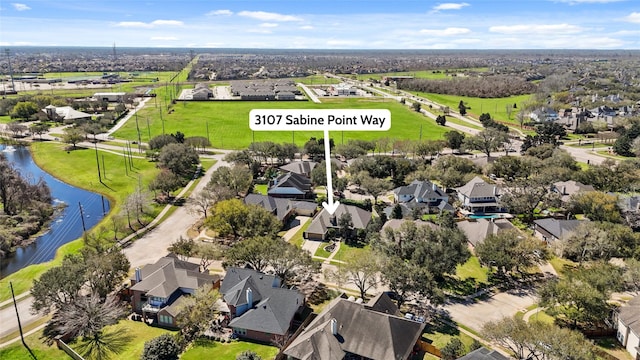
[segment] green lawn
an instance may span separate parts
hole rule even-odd
[[[372,79],[380,80],[386,76],[412,76],[416,78],[433,79],[442,79],[446,78],[453,79],[454,77],[448,75],[452,74],[469,71],[480,72],[484,72],[488,71],[488,68],[470,68],[468,69],[457,69],[435,70],[406,71],[402,72],[395,72],[379,74],[359,74],[356,79],[366,81]]]
[[[349,262],[350,259],[354,259],[358,257],[366,251],[370,250],[370,245],[362,246],[356,246],[348,245],[342,242],[340,248],[333,259],[339,261]]]
[[[166,333],[174,333],[176,332],[156,327],[149,326],[142,322],[127,320],[121,320],[118,324],[106,327],[104,330],[108,332],[113,331],[120,334],[124,334],[128,340],[122,350],[122,352],[111,358],[121,360],[137,360],[141,357],[144,347],[145,342]],[[77,351],[79,344],[75,343],[69,343],[70,347]]]
[[[561,277],[564,272],[565,272],[567,268],[572,268],[577,266],[577,263],[575,263],[569,260],[560,258],[558,257],[553,257],[553,258],[549,260],[549,262],[555,270]]]
[[[442,349],[452,338],[457,337],[459,338],[468,350],[473,341],[473,338],[453,327],[442,323],[436,322],[438,323],[428,323],[425,328],[422,338],[423,341],[430,343],[439,349]]]
[[[488,282],[488,277],[489,269],[480,265],[479,259],[475,256],[471,256],[466,263],[456,266],[456,276],[462,280],[471,279],[475,279],[475,282],[487,284]]]
[[[312,221],[310,218],[300,229],[289,241],[291,243],[296,245],[297,247],[301,248],[304,242],[303,234],[307,229],[310,225]]]
[[[274,359],[278,352],[276,347],[243,341],[239,341],[228,343],[223,343],[206,340],[197,340],[196,343],[181,355],[181,360],[196,360],[205,359],[228,360],[235,360],[237,355],[242,352],[248,350],[254,351],[264,360],[269,360]]]
[[[58,349],[55,344],[50,346],[42,342],[41,338],[42,336],[42,330],[40,330],[31,335],[30,335],[25,338],[25,342],[33,352],[35,356],[38,360],[46,360],[71,359],[63,351]],[[25,348],[20,341],[19,341],[0,349],[0,359],[15,360],[33,360],[33,358]]]
[[[329,243],[321,243],[319,247],[317,249],[314,255],[315,256],[317,257],[328,258],[332,253],[325,250],[324,249],[325,247],[329,245]],[[343,246],[343,244],[340,245]]]
[[[179,131],[188,136],[208,136],[213,146],[218,148],[239,149],[247,147],[253,141],[294,142],[301,146],[311,137],[324,137],[321,132],[304,131],[288,132],[254,132],[249,129],[249,112],[253,109],[389,109],[392,115],[390,131],[385,132],[372,131],[368,132],[332,132],[331,136],[337,145],[352,139],[372,140],[384,137],[402,139],[419,139],[419,129],[422,125],[424,139],[440,139],[448,129],[394,101],[378,99],[332,99],[321,104],[306,102],[248,102],[242,101],[206,102],[180,102],[172,107],[172,113],[168,114],[164,100],[156,98],[148,103],[146,107],[139,112],[139,124],[143,141],[148,141],[149,133],[153,137],[164,133],[174,133]],[[130,121],[113,135],[125,139],[134,140],[138,138],[135,123]]]
[[[512,96],[504,98],[487,98],[469,97],[453,95],[447,95],[431,93],[415,93],[419,95],[442,105],[450,107],[453,111],[457,111],[459,102],[462,100],[467,107],[467,115],[477,119],[483,113],[490,113],[494,119],[511,123],[515,125],[519,125],[516,119],[516,115],[519,111],[522,104],[530,99],[533,95],[524,95]],[[509,119],[506,109],[507,104],[511,107],[515,104],[519,107],[512,111],[511,117]]]
[[[266,184],[255,184],[254,187],[254,192],[258,194],[267,195],[268,185]]]

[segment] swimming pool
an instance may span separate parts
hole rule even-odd
[[[504,216],[504,214],[472,214],[468,216],[468,218],[473,219],[486,219],[503,218]]]

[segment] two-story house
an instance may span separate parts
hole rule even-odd
[[[178,259],[173,253],[161,258],[155,264],[149,264],[135,270],[134,276],[131,280],[131,305],[134,312],[141,314],[145,320],[152,319],[160,326],[173,328],[177,327],[175,319],[178,314],[180,301],[183,297],[194,294],[196,290],[209,283],[214,289],[220,286],[220,276],[199,272],[199,265]]]
[[[310,179],[302,175],[290,172],[281,175],[271,181],[268,188],[267,193],[270,196],[284,198],[307,199],[313,198],[314,196],[313,190]]]
[[[419,209],[420,213],[429,213],[446,211],[453,212],[454,208],[448,203],[449,197],[446,192],[439,188],[436,184],[429,181],[423,181],[415,180],[409,184],[410,185],[398,187],[393,190],[394,197],[394,201],[400,205],[403,211],[403,215],[410,213],[415,209]],[[385,208],[385,213],[388,211]]]
[[[499,198],[501,194],[501,190],[499,186],[495,184],[490,184],[486,182],[478,176],[476,176],[466,184],[456,189],[458,197],[462,208],[473,213],[501,212],[505,211],[499,203]]]

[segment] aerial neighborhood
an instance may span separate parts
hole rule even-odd
[[[0,358],[147,359],[411,360],[416,359],[640,359],[640,132],[640,61],[628,54],[554,51],[547,56],[528,51],[495,57],[488,52],[450,54],[403,51],[396,60],[392,53],[325,52],[267,53],[182,50],[163,56],[161,48],[142,55],[115,48],[106,50],[58,51],[38,68],[29,66],[39,56],[30,49],[12,48],[0,64],[3,96],[0,100],[0,210],[1,309]],[[251,131],[248,111],[262,109],[389,109],[392,115],[390,131]],[[56,177],[70,189],[59,191]]]

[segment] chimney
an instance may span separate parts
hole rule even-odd
[[[135,270],[135,282],[138,283],[142,280],[141,271],[142,270],[138,267],[136,267]]]
[[[335,214],[333,214],[332,216],[331,214],[329,221],[330,219],[330,223],[334,226],[337,226],[337,220]]]
[[[435,191],[436,191],[437,187],[435,183],[432,183],[432,190]]]
[[[567,195],[566,190],[566,186],[563,186],[562,189],[562,195]]]
[[[248,288],[246,291],[246,299],[247,303],[251,308],[253,305],[253,297],[251,288]]]
[[[493,195],[494,197],[497,196],[497,186],[494,186],[493,189]]]
[[[331,329],[332,335],[337,336],[338,334],[338,327],[337,320],[334,318],[332,318],[331,321]]]

